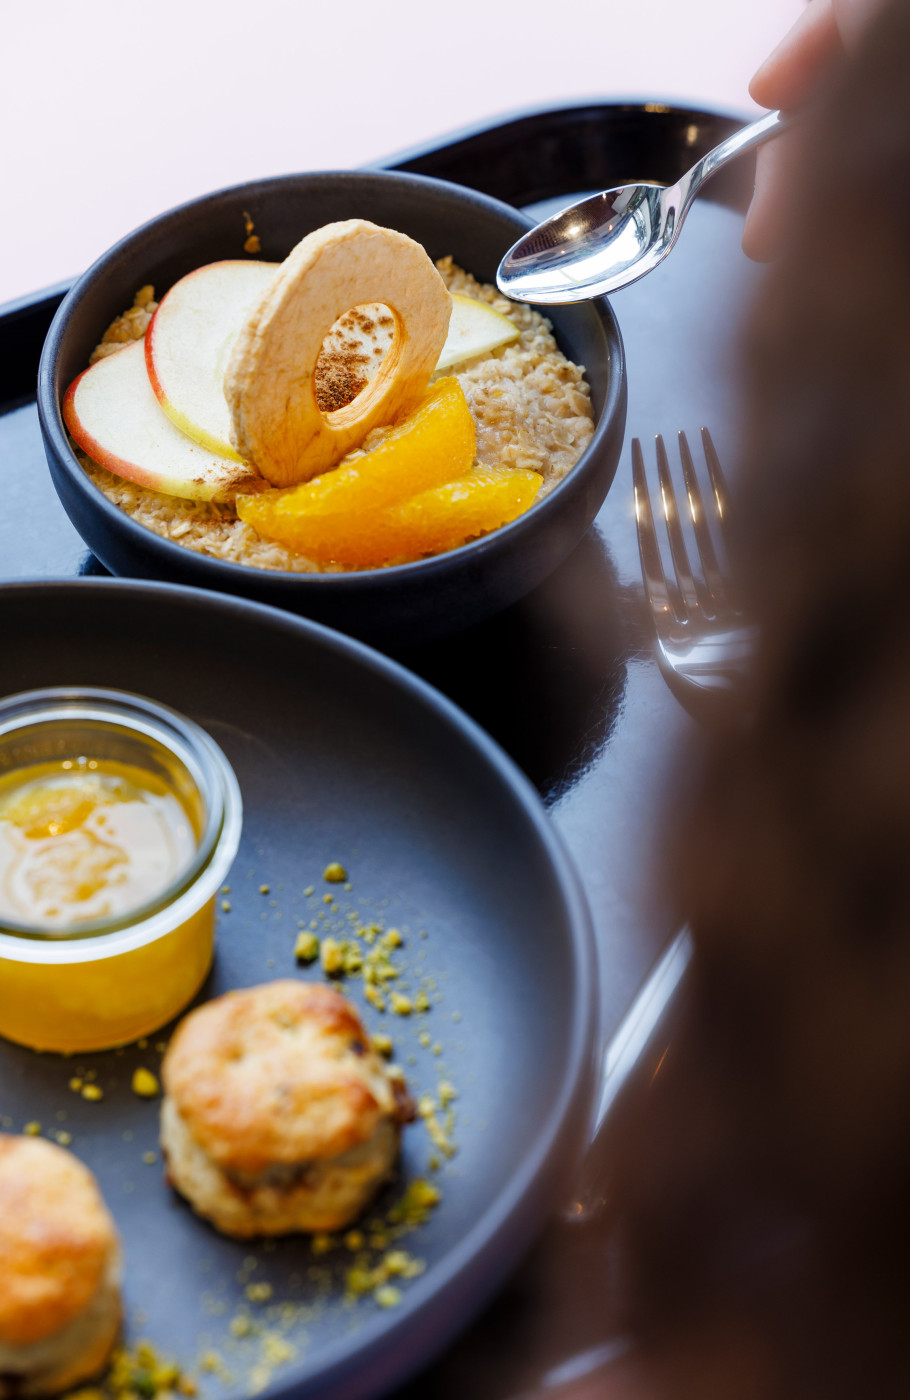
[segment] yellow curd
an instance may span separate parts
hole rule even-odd
[[[162,780],[138,766],[82,757],[34,765],[0,778],[0,921],[31,924],[50,932],[71,930],[80,923],[130,914],[159,897],[190,864],[199,839],[191,815]]]
[[[210,966],[214,942],[214,896],[236,853],[241,823],[240,790],[224,755],[205,732],[177,714],[142,698],[104,691],[41,691],[0,701],[0,1035],[39,1049],[71,1052],[106,1048],[152,1032],[176,1015],[196,993]]]

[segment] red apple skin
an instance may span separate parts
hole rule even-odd
[[[238,490],[258,490],[261,478],[246,464],[211,454],[181,432],[160,408],[147,380],[142,342],[133,342],[82,372],[67,389],[61,406],[64,422],[74,440],[95,462],[118,476],[139,486],[167,495],[200,501],[232,499]],[[116,362],[117,377],[112,387],[108,370],[102,401],[106,408],[116,404],[118,418],[125,425],[141,425],[145,416],[154,451],[161,454],[149,464],[147,439],[133,457],[124,457],[103,442],[81,418],[77,406],[77,395],[86,376]],[[101,436],[118,441],[118,431]],[[194,456],[188,463],[187,451]],[[157,442],[159,430],[164,438]]]
[[[62,402],[62,416],[70,434],[82,450],[94,461],[116,475],[151,490],[161,490],[161,478],[134,463],[126,461],[104,448],[83,426],[75,411],[75,396],[79,383],[90,370],[86,369],[69,385]]]

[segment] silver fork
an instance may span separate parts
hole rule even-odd
[[[735,695],[741,686],[745,669],[755,643],[755,630],[748,625],[738,605],[733,587],[719,566],[708,519],[712,519],[721,536],[730,521],[729,492],[710,434],[703,426],[701,436],[711,489],[708,515],[685,434],[677,434],[690,518],[702,572],[692,572],[680,517],[667,454],[661,435],[655,437],[662,513],[666,526],[675,578],[669,579],[664,569],[650,501],[641,446],[637,437],[632,444],[635,508],[643,580],[656,631],[658,660],[665,675],[704,695]]]

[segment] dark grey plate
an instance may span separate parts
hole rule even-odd
[[[220,742],[237,772],[245,807],[244,836],[230,882],[230,912],[220,915],[216,966],[202,996],[283,976],[320,977],[319,971],[297,972],[292,951],[297,922],[327,911],[322,894],[333,890],[339,906],[402,928],[411,986],[430,978],[441,998],[427,1015],[406,1019],[364,1009],[370,1029],[389,1029],[413,1090],[433,1093],[442,1072],[457,1088],[456,1156],[436,1176],[444,1195],[431,1220],[403,1244],[426,1264],[426,1273],[404,1285],[401,1305],[384,1312],[370,1299],[344,1307],[342,1277],[353,1255],[315,1256],[303,1236],[261,1246],[228,1242],[199,1220],[163,1183],[160,1165],[142,1161],[157,1141],[157,1107],[130,1092],[135,1066],[158,1067],[156,1046],[68,1059],[0,1043],[0,1107],[7,1130],[37,1121],[46,1135],[72,1134],[72,1149],[95,1170],[125,1239],[128,1334],[147,1337],[191,1368],[208,1348],[217,1350],[232,1379],[202,1373],[203,1394],[239,1396],[264,1383],[266,1393],[348,1398],[379,1394],[423,1362],[478,1309],[541,1226],[583,1143],[588,1117],[597,1026],[590,918],[575,875],[532,787],[491,740],[439,693],[376,653],[310,623],[259,605],[168,585],[84,580],[77,583],[10,584],[1,588],[5,693],[51,684],[109,686],[147,694],[190,715]],[[429,1138],[421,1123],[406,1131],[402,1179],[428,1175]],[[245,1315],[296,1349],[279,1367],[263,1335],[233,1336],[231,1322]],[[324,884],[321,871],[331,860],[342,860],[350,873],[351,892]],[[90,1070],[104,1099],[88,1103],[67,1085]],[[271,1284],[270,1300],[252,1304],[244,1292],[248,1284]],[[423,1030],[444,1047],[440,1056],[420,1042]],[[384,1207],[401,1194],[401,1181],[382,1197]],[[363,1007],[362,982],[350,981],[353,997]]]

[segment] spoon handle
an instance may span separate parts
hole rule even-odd
[[[743,153],[767,140],[785,128],[789,124],[780,111],[774,111],[736,131],[731,136],[714,148],[692,167],[685,179],[688,185],[688,197],[693,198],[699,187],[720,168]]]

